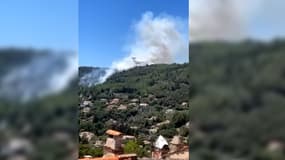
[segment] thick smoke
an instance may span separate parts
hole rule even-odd
[[[207,41],[220,40],[235,41],[243,39],[248,36],[247,30],[247,26],[249,21],[254,14],[256,10],[264,0],[190,0],[189,3],[189,14],[190,40],[191,42],[200,41]]]
[[[106,73],[107,69],[105,68],[92,68],[92,71],[88,73],[84,74],[83,75],[79,77],[79,86],[85,86],[90,87],[99,83],[100,83],[100,77],[104,76]],[[80,73],[80,70],[79,71]]]
[[[0,89],[1,87],[0,95],[2,98],[13,99],[17,101],[25,102],[30,100],[52,94],[56,94],[66,88],[70,83],[70,82],[76,78],[78,71],[78,62],[76,54],[68,54],[52,53],[34,57],[29,63],[23,66],[19,66],[13,69],[1,78],[0,83]]]
[[[124,58],[120,60],[114,62],[104,77],[101,78],[101,82],[103,82],[111,75],[116,71],[120,71],[132,68],[132,67],[150,64],[164,64],[173,63],[176,57],[180,54],[188,54],[188,39],[184,38],[186,33],[184,33],[183,29],[184,25],[188,25],[184,21],[178,18],[173,17],[166,15],[162,15],[155,17],[152,12],[147,12],[142,15],[142,17],[140,21],[134,25],[135,36],[134,37],[134,41],[127,46],[128,50],[128,55]]]

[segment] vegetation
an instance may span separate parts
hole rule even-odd
[[[80,113],[80,131],[90,131],[94,133],[100,138],[107,128],[112,128],[153,141],[160,134],[164,135],[169,138],[176,133],[187,137],[189,131],[185,123],[188,116],[191,122],[190,141],[191,158],[201,160],[232,160],[236,159],[245,160],[276,160],[285,158],[284,144],[285,140],[284,118],[285,108],[285,73],[285,40],[278,39],[271,42],[261,42],[249,40],[238,43],[218,42],[195,43],[190,45],[190,64],[179,65],[175,64],[169,65],[155,65],[136,68],[116,74],[109,78],[106,83],[90,88],[80,88],[80,93],[85,97],[90,96],[93,103],[90,113],[86,114]],[[130,107],[126,110],[106,109],[106,105],[99,99],[106,99],[110,100],[118,96],[124,103],[128,103],[130,99],[137,98],[142,102],[147,102],[150,106],[145,108],[135,107]],[[169,120],[169,124],[159,126],[158,132],[151,134],[148,129],[164,121]],[[181,103],[190,101],[190,113],[187,107],[183,107]],[[110,119],[114,120],[118,123],[112,123]],[[133,125],[140,129],[133,129]],[[166,111],[171,108],[174,111]],[[157,118],[150,120],[153,116]],[[151,98],[153,94],[155,98]]]
[[[77,134],[76,121],[75,117],[77,116],[76,111],[76,100],[74,97],[76,94],[75,90],[67,90],[66,92],[56,96],[48,97],[45,99],[39,100],[26,104],[13,104],[6,102],[6,103],[2,101],[0,105],[0,115],[2,124],[7,124],[7,128],[0,131],[1,138],[0,141],[4,148],[13,139],[23,138],[29,141],[35,149],[33,152],[27,155],[31,160],[36,159],[44,159],[48,158],[53,159],[63,159],[67,157],[72,158],[72,156],[76,150],[77,146],[76,140],[77,138]],[[0,159],[4,158],[4,155],[0,155]],[[61,139],[57,137],[61,135]]]
[[[139,145],[138,142],[134,141],[135,140],[131,140],[127,142],[124,147],[124,153],[135,153],[140,157],[146,156],[148,155],[146,149]]]
[[[94,133],[97,137],[89,142],[91,144],[98,140],[103,140],[106,129],[114,129],[123,132],[124,134],[133,135],[142,139],[153,142],[160,134],[169,139],[173,138],[173,136],[180,134],[179,128],[185,139],[188,139],[188,128],[187,124],[189,121],[189,109],[188,105],[190,84],[189,79],[189,64],[178,64],[162,65],[153,65],[142,67],[138,67],[112,75],[105,83],[91,87],[80,87],[81,104],[88,99],[93,103],[85,107],[90,107],[90,113],[83,112],[84,107],[79,106],[80,113],[79,118],[80,128],[80,132],[84,132],[86,131]],[[140,156],[149,155],[150,147],[146,146],[135,151],[136,150],[135,143],[131,141],[126,147],[126,152],[134,151],[136,153]],[[110,103],[114,98],[117,98],[121,101],[117,104],[111,105]],[[128,107],[125,109],[118,109],[122,105]],[[79,142],[83,145],[83,140]],[[146,103],[146,107],[142,105]]]
[[[192,83],[190,103],[191,131],[190,145],[191,151],[191,156],[202,160],[210,159],[227,160],[231,159],[254,160],[272,160],[285,158],[284,150],[285,134],[284,124],[285,102],[285,62],[285,40],[276,40],[269,43],[258,42],[249,40],[241,43],[225,43],[221,42],[209,43],[191,44],[190,48],[191,62],[191,81]],[[276,149],[270,149],[272,145],[275,145]]]
[[[89,155],[93,157],[99,157],[103,156],[103,150],[102,148],[98,148],[91,146],[88,144],[79,144],[79,157],[82,157],[86,155]]]
[[[0,159],[12,159],[17,154],[23,155],[31,160],[40,159],[44,160],[55,159],[72,159],[77,158],[77,141],[77,125],[73,125],[77,123],[77,98],[77,80],[74,80],[72,84],[64,91],[56,95],[52,95],[39,99],[35,99],[25,103],[21,103],[18,101],[18,97],[13,97],[13,101],[1,98],[0,103]],[[17,49],[1,49],[0,52],[0,83],[1,81],[1,77],[15,67],[20,65],[20,66],[27,63],[36,56],[44,54],[49,54],[48,51],[27,50]],[[13,141],[14,144],[16,140],[26,141],[29,145],[25,145],[18,148],[16,147],[9,147]]]

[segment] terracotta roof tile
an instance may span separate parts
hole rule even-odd
[[[106,131],[106,134],[114,136],[118,136],[123,134],[121,132],[109,129],[109,130]]]

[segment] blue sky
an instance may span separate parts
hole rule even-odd
[[[71,50],[75,51],[78,47],[78,0],[2,0],[0,4],[0,47],[25,47],[44,48],[48,48],[56,50]]]
[[[188,0],[177,0],[174,2],[158,0],[80,0],[79,7],[80,12],[79,13],[79,65],[107,67],[111,65],[112,61],[123,58],[126,54],[123,50],[125,45],[128,41],[130,39],[131,27],[134,23],[140,20],[143,13],[147,11],[153,12],[154,16],[165,13],[172,16],[178,17],[188,20]]]
[[[124,47],[130,39],[131,35],[131,26],[136,22],[140,20],[143,13],[150,11],[156,16],[162,13],[166,13],[170,15],[188,19],[188,0],[178,0],[174,1],[160,0],[2,0],[0,4],[0,48],[13,46],[20,47],[49,48],[59,50],[77,50],[79,47],[79,65],[86,65],[106,67],[110,66],[113,61],[120,59],[128,53],[123,52]],[[248,27],[251,36],[256,38],[267,39],[277,36],[285,36],[285,22],[283,20],[285,0],[279,0],[269,1],[263,0],[264,2],[256,15],[251,19]]]

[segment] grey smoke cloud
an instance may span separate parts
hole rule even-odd
[[[133,26],[134,30],[134,40],[129,44],[127,44],[128,52],[127,56],[119,60],[112,63],[112,65],[105,76],[101,78],[101,82],[103,82],[111,75],[116,71],[120,71],[124,70],[129,69],[136,66],[134,59],[140,62],[139,65],[154,64],[166,64],[175,62],[175,58],[181,54],[188,55],[188,38],[185,38],[185,34],[187,35],[183,29],[183,27],[187,26],[187,22],[175,17],[169,15],[165,15],[154,16],[152,12],[147,12],[142,15],[142,19]]]
[[[227,40],[232,41],[240,40],[248,36],[247,29],[249,22],[259,8],[262,4],[264,0],[189,0],[189,17],[190,39],[191,42],[200,41]]]
[[[0,79],[0,97],[10,99],[14,99],[15,101],[26,102],[33,99],[43,97],[49,95],[58,93],[65,89],[70,83],[70,82],[76,78],[78,71],[78,62],[77,55],[74,53],[63,54],[59,53],[50,53],[43,55],[35,56],[30,62],[22,66],[18,66],[14,68],[5,75]]]

